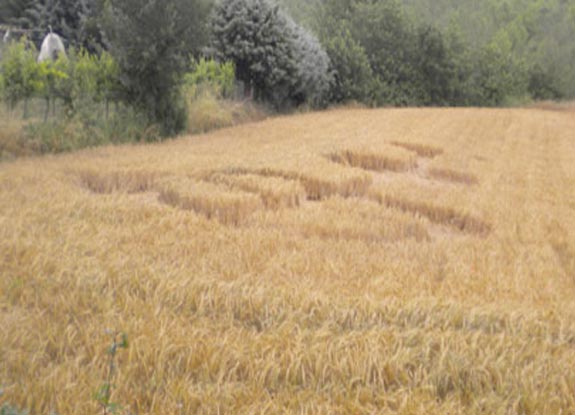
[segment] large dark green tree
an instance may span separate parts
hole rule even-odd
[[[380,83],[377,93],[376,99],[379,105],[390,104],[398,105],[419,104],[422,95],[420,77],[415,61],[417,57],[417,42],[414,28],[397,1],[383,1],[371,3],[361,3],[357,5],[351,19],[352,33],[366,52],[371,66]]]
[[[315,107],[325,106],[329,97],[329,93],[334,80],[330,60],[328,55],[315,35],[308,30],[298,25],[290,19],[288,19],[288,28],[291,32],[290,34],[296,62],[297,70],[295,82],[295,87],[292,93],[292,98],[295,104],[307,103]]]
[[[172,135],[185,128],[186,117],[184,105],[180,92],[183,75],[188,66],[191,55],[199,51],[204,43],[204,24],[207,11],[206,6],[201,0],[109,0],[105,9],[104,29],[110,52],[118,63],[123,99],[147,116],[149,122],[161,126],[161,133],[165,136]]]
[[[237,78],[245,84],[247,94],[253,93],[256,99],[269,102],[278,108],[300,104],[304,102],[317,106],[325,103],[332,80],[329,59],[322,46],[314,35],[297,24],[271,0],[218,0],[214,8],[211,21],[212,31],[211,48],[217,58],[235,62]]]
[[[470,75],[469,69],[460,59],[460,50],[456,48],[454,44],[450,44],[444,35],[437,29],[431,26],[422,26],[417,31],[414,64],[418,74],[418,104],[439,106],[454,105],[463,105],[467,103],[469,96],[466,83]]]
[[[370,63],[364,48],[353,38],[349,29],[342,24],[339,29],[332,32],[325,38],[324,43],[331,62],[334,73],[334,81],[330,96],[331,100],[337,103],[341,103],[351,101],[356,101],[371,105],[376,100],[374,95],[376,84],[376,79],[370,65]]]
[[[267,0],[219,0],[214,7],[212,17],[212,33],[211,46],[215,54],[219,59],[233,61],[236,67],[236,77],[244,83],[246,95],[254,95],[256,99],[271,101],[275,104],[279,104],[289,96],[289,91],[294,87],[295,83],[292,76],[297,70],[296,58],[290,40],[285,19],[278,7]]]

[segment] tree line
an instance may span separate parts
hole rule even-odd
[[[245,95],[280,110],[306,105],[313,108],[352,101],[371,105],[496,106],[533,99],[561,99],[575,96],[575,81],[570,69],[575,58],[575,47],[571,45],[575,34],[575,6],[563,0],[519,0],[475,2],[468,0],[441,0],[430,4],[421,0],[284,0],[279,3],[267,0],[0,0],[0,22],[24,28],[47,30],[50,26],[76,51],[73,57],[79,62],[92,62],[92,70],[105,62],[108,69],[99,71],[110,79],[95,78],[98,99],[105,100],[112,94],[144,115],[149,122],[161,126],[163,135],[172,135],[183,129],[186,121],[182,85],[193,58],[206,57],[222,63],[231,62]],[[42,76],[48,80],[44,92],[65,90],[67,76],[61,75],[56,68],[46,67]],[[67,97],[84,87],[78,82],[68,87]]]
[[[487,106],[507,105],[532,99],[552,99],[573,98],[575,94],[575,79],[571,69],[575,60],[575,3],[563,0],[487,0],[479,2],[472,0],[388,0],[380,1],[358,0],[282,0],[294,16],[318,33],[339,75],[338,85],[342,86],[336,99],[346,99],[351,95],[354,99],[379,105],[464,105]],[[356,74],[355,80],[349,74]]]

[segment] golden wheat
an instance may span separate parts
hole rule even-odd
[[[392,141],[393,146],[394,145],[416,153],[419,157],[433,158],[439,155],[443,154],[443,149],[439,147],[418,143],[410,143],[406,142]]]
[[[469,173],[461,172],[446,168],[440,168],[434,167],[430,169],[429,168],[428,173],[431,178],[469,185],[473,185],[478,183],[477,177]]]
[[[390,146],[390,148],[380,149],[378,153],[363,149],[348,149],[332,153],[327,157],[332,161],[353,167],[358,167],[366,170],[370,170],[378,172],[390,171],[397,172],[403,172],[415,168],[417,164],[416,158],[412,155],[406,152],[402,152]]]
[[[214,218],[225,224],[239,225],[245,221],[252,213],[260,208],[261,202],[257,196],[244,192],[234,192],[207,182],[199,182],[185,178],[178,178],[168,177],[160,181],[158,185],[160,191],[158,200],[168,205],[186,210],[191,210],[209,219]]]
[[[575,414],[575,201],[575,122],[572,111],[541,109],[348,109],[269,119],[263,122],[157,144],[94,149],[72,154],[5,162],[0,165],[0,369],[0,405],[7,402],[34,413],[84,414],[100,411],[94,395],[107,374],[108,330],[127,332],[130,348],[119,351],[112,399],[133,413],[150,414],[530,414]],[[399,160],[398,168],[389,168],[389,160]]]
[[[296,181],[290,181],[275,177],[266,177],[253,174],[235,174],[231,173],[227,174],[218,172],[213,172],[204,176],[203,180],[218,184],[223,184],[231,188],[259,195],[266,208],[271,209],[298,207],[306,198],[306,194],[302,185]]]

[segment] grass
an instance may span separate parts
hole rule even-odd
[[[27,120],[22,118],[19,107],[12,111],[4,110],[0,111],[0,161],[44,154],[68,152],[88,147],[135,142],[157,141],[159,135],[158,128],[154,126],[147,126],[143,118],[130,109],[118,104],[107,119],[102,110],[103,104],[91,103],[79,108],[77,113],[70,117],[66,115],[61,104],[55,116],[51,116],[45,121],[43,117],[43,100],[35,99],[29,103],[31,115]]]
[[[126,332],[131,346],[116,356],[113,387],[107,401],[121,403],[127,412],[153,414],[249,414],[256,413],[341,414],[575,414],[575,207],[571,189],[575,188],[575,120],[570,112],[529,109],[348,109],[281,117],[161,143],[110,147],[5,162],[0,165],[0,363],[0,403],[36,414],[99,413],[101,403],[93,398],[109,374],[109,333]],[[372,161],[387,158],[415,162],[417,167],[393,170],[373,168]],[[432,176],[433,168],[477,179],[471,186]],[[325,156],[353,151],[357,162],[334,162]]]
[[[188,132],[192,134],[204,133],[210,131],[221,128],[234,126],[248,122],[259,121],[267,117],[268,113],[261,106],[249,101],[237,101],[219,98],[213,91],[208,88],[203,88],[199,94],[188,97]]]
[[[160,140],[159,128],[154,125],[150,126],[142,116],[122,105],[111,105],[110,115],[106,116],[104,103],[87,103],[79,105],[78,112],[71,117],[66,114],[64,106],[58,100],[55,114],[44,120],[45,104],[43,99],[33,99],[28,104],[31,116],[25,120],[22,116],[22,102],[14,110],[9,111],[3,107],[0,111],[0,161],[50,153],[58,153],[111,144],[151,142]],[[249,101],[237,101],[220,98],[214,91],[208,88],[203,88],[200,93],[188,96],[188,134],[199,134],[218,129],[261,120],[267,117],[268,113],[264,108]]]
[[[28,155],[33,153],[33,148],[25,143],[24,130],[24,122],[16,119],[5,116],[0,116],[0,161],[4,160],[8,160]]]

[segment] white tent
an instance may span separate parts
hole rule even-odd
[[[57,34],[53,33],[50,27],[50,33],[44,38],[38,58],[38,62],[42,62],[48,60],[55,60],[61,55],[66,56],[65,48],[62,39]]]

